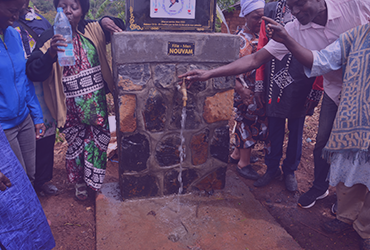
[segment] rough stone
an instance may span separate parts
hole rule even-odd
[[[147,168],[147,161],[149,157],[150,153],[149,141],[144,135],[140,134],[136,134],[126,137],[122,137],[121,143],[120,160],[120,173],[128,172],[133,171],[139,172]]]
[[[117,85],[119,90],[130,91],[139,91],[143,89],[143,86],[141,85],[136,85],[131,81],[133,80],[127,79],[122,79],[124,78],[120,75],[119,74],[119,79]]]
[[[179,171],[176,170],[166,171],[164,182],[164,186],[165,190],[164,191],[164,195],[176,194],[179,192],[180,184],[178,180]],[[186,169],[188,170],[183,170],[181,174],[183,185],[183,190],[182,194],[186,193],[189,186],[192,182],[198,178],[198,176],[195,170],[193,169]]]
[[[149,65],[150,64],[128,64],[124,65],[120,65],[118,68],[119,80],[117,84],[119,89],[121,90],[128,91],[135,91],[142,90],[146,85],[151,76]]]
[[[193,82],[189,89],[188,90],[188,91],[195,94],[201,92],[205,90],[207,86],[207,82],[205,81],[196,81],[198,82]],[[197,64],[197,65],[192,64],[189,66],[189,70],[194,70],[198,69],[205,70],[211,69],[210,68],[203,65],[201,65]]]
[[[135,114],[136,108],[136,96],[131,94],[125,94],[121,96],[120,95],[119,109],[119,113],[120,123],[119,121],[120,127],[120,131],[123,132],[133,132],[136,130],[137,126],[137,122]]]
[[[219,90],[234,88],[235,84],[235,77],[233,76],[228,76],[226,77],[221,77],[213,78],[213,85],[215,89],[221,89]]]
[[[229,130],[228,125],[224,127],[216,128],[211,142],[210,150],[211,156],[222,161],[226,163],[228,162],[229,148],[229,139],[230,141],[229,134]]]
[[[180,64],[176,65],[176,68],[177,76],[180,75],[181,75],[185,73],[189,70],[189,65],[187,64]]]
[[[198,102],[191,93],[188,92],[187,96],[188,98],[186,108],[186,112],[185,129],[196,129],[200,126],[201,119],[196,109],[197,103]],[[171,120],[171,126],[172,126],[177,129],[181,129],[181,124],[183,107],[182,94],[178,91],[177,91],[174,96],[173,103],[173,110]]]
[[[200,165],[206,162],[208,157],[208,149],[209,131],[208,129],[202,133],[193,136],[191,140],[191,150],[192,164],[196,166],[196,165]]]
[[[225,187],[226,173],[226,167],[222,167],[218,168],[214,171],[210,173],[201,180],[195,187],[201,191],[203,191],[203,190],[208,192],[212,190],[219,190],[224,188]]]
[[[197,81],[192,84],[188,90],[188,91],[193,93],[197,93],[201,92],[205,90],[207,85],[207,82],[203,81]]]
[[[173,64],[157,64],[154,70],[154,78],[153,76],[155,86],[158,88],[162,88],[166,89],[169,88],[173,88],[174,84],[178,82],[179,82],[179,80],[176,76],[176,66]]]
[[[146,175],[142,176],[126,175],[121,175],[120,178],[120,184],[121,194],[124,199],[144,197],[151,197],[158,196],[158,189],[159,191],[157,184],[156,179],[154,176]]]
[[[169,135],[159,142],[156,148],[156,158],[160,166],[169,166],[177,164],[180,162],[180,155],[179,148],[181,144],[181,140],[179,135]]]
[[[167,107],[166,107],[164,99],[162,95],[159,91],[155,89],[151,89],[149,93],[148,99],[146,100],[146,104],[143,113],[144,120],[145,126],[148,131],[155,132],[163,131],[165,127],[166,117],[166,111]]]
[[[204,110],[203,117],[207,123],[211,124],[212,123],[220,121],[228,121],[232,115],[233,105],[233,95],[234,91],[232,90],[228,90],[228,91],[217,93],[213,96],[209,97],[206,98],[204,106]]]

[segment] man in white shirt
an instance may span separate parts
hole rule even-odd
[[[311,50],[319,50],[324,48],[336,40],[340,34],[359,25],[369,22],[370,18],[370,0],[287,0],[287,4],[296,18],[293,22],[287,24],[285,28],[289,34],[300,44],[304,47]],[[339,96],[342,84],[342,76],[340,71],[335,71],[324,75],[324,96],[320,116],[319,129],[316,140],[314,152],[315,172],[315,179],[313,187],[307,192],[301,196],[298,202],[301,207],[306,208],[312,207],[318,199],[328,196],[328,181],[326,180],[330,165],[325,160],[321,158],[322,151],[329,137],[339,101]],[[280,59],[290,51],[284,45],[271,40],[266,46],[257,52],[239,59],[234,62],[224,66],[207,71],[203,70],[193,70],[178,77],[185,77],[191,81],[204,81],[214,77],[236,75],[256,69],[274,57]],[[275,169],[267,169],[266,173],[256,182],[262,182],[266,185],[275,178],[278,171],[280,173],[279,166]],[[294,173],[284,173],[286,186],[293,184],[288,182],[297,182]],[[261,102],[263,99],[256,96],[257,102]]]
[[[341,94],[341,98],[331,134],[329,140],[324,149],[323,156],[331,162],[329,184],[336,187],[338,207],[335,219],[322,225],[323,230],[328,233],[337,233],[353,227],[363,240],[360,249],[369,250],[370,246],[370,155],[369,151],[370,145],[370,115],[368,111],[370,94],[368,90],[370,65],[368,59],[370,52],[370,23],[352,29],[342,34],[336,41],[320,51],[310,51],[300,45],[286,33],[282,27],[272,20],[266,20],[272,23],[268,25],[268,33],[275,39],[285,44],[299,61],[306,67],[305,72],[307,76],[313,76],[322,75],[334,70],[342,69],[343,84]]]

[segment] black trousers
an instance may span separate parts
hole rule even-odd
[[[51,135],[43,138],[36,141],[36,172],[35,176],[34,187],[36,190],[42,186],[44,184],[52,179],[53,173],[54,154],[55,134]]]

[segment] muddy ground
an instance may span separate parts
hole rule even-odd
[[[306,118],[303,142],[303,153],[300,165],[296,173],[299,191],[295,193],[291,193],[285,190],[284,182],[276,180],[266,187],[255,188],[252,181],[243,179],[243,183],[248,186],[257,200],[261,202],[281,226],[299,243],[302,248],[307,250],[328,249],[344,250],[353,249],[359,249],[359,237],[356,232],[350,231],[343,235],[328,235],[321,230],[320,224],[334,218],[330,212],[330,207],[335,201],[335,189],[330,188],[330,195],[326,198],[317,202],[315,206],[309,209],[303,209],[297,206],[299,196],[310,188],[313,180],[313,151],[317,129],[319,108],[318,107],[313,117]],[[95,249],[95,194],[91,192],[88,201],[81,202],[74,199],[74,185],[68,183],[64,164],[66,147],[66,143],[58,142],[55,147],[54,177],[52,181],[60,190],[59,195],[48,197],[39,197],[47,217],[51,222],[51,228],[56,241],[56,249]],[[107,165],[106,183],[118,181],[118,168],[117,159],[113,158]],[[260,161],[254,165],[260,174],[264,173],[266,168],[263,162],[262,145],[258,144],[252,154],[260,156]],[[236,165],[227,166],[235,171]],[[257,238],[256,241],[262,241],[264,238]]]

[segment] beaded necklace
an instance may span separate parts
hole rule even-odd
[[[287,9],[286,2],[285,0],[282,0],[278,2],[277,11],[275,20],[276,22],[281,24],[281,25],[285,26],[284,16],[289,10]],[[272,104],[272,95],[274,82],[275,68],[276,59],[274,57],[271,61],[270,76],[268,95],[268,104]],[[289,67],[292,59],[292,54],[290,53],[287,59],[287,61],[281,78],[283,79],[287,79]],[[277,103],[279,103],[281,99],[283,92],[283,91],[287,84],[287,81],[284,80],[280,86],[277,84],[279,88],[279,92],[277,100]]]

